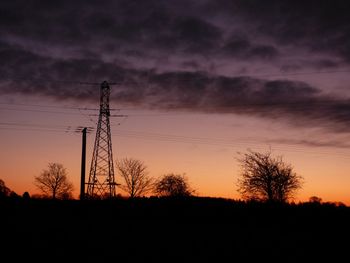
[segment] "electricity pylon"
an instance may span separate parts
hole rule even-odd
[[[86,198],[91,199],[111,198],[116,196],[116,185],[114,173],[111,136],[110,125],[110,110],[109,106],[110,88],[109,84],[105,81],[101,84],[100,93],[100,110],[93,153],[87,189]]]

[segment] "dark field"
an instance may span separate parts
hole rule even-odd
[[[349,262],[350,208],[326,204],[275,205],[269,204],[235,202],[229,200],[205,198],[177,199],[163,199],[151,198],[149,199],[102,201],[61,201],[39,200],[0,200],[1,216],[1,257],[8,260],[0,262],[108,262],[279,262]]]

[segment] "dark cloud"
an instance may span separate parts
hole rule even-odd
[[[200,66],[197,62],[192,60],[193,61],[186,61],[182,63],[182,67],[185,69],[193,69],[197,70],[201,67]]]
[[[222,49],[222,54],[230,57],[242,59],[262,59],[264,60],[277,58],[279,54],[278,49],[271,45],[253,44],[247,38],[241,37],[234,37],[226,42]]]
[[[101,3],[94,1],[62,1],[50,4],[39,1],[8,1],[0,8],[0,21],[1,25],[0,30],[1,35],[7,39],[19,39],[23,45],[28,41],[65,48],[81,46],[87,46],[107,51],[119,51],[131,48],[145,50],[192,52],[207,52],[218,47],[218,43],[221,39],[221,31],[218,27],[191,13],[177,13],[176,6],[181,4],[180,2],[172,3],[162,3],[158,1],[105,1]]]
[[[122,0],[114,1],[63,1],[17,0],[5,1],[0,4],[0,33],[2,40],[43,52],[39,47],[46,46],[48,56],[53,48],[59,49],[63,52],[72,49],[77,49],[75,55],[83,59],[86,54],[103,53],[107,56],[131,56],[155,52],[164,56],[177,54],[186,56],[196,54],[212,58],[224,56],[241,60],[251,60],[260,59],[268,62],[284,56],[280,49],[292,46],[318,54],[332,54],[344,60],[350,61],[350,23],[348,17],[350,6],[347,0],[324,1],[320,2],[315,0],[304,2],[290,0],[286,1],[269,0],[265,1],[253,0],[214,0],[199,2],[189,0],[173,1],[126,1]],[[332,67],[335,61],[323,65]]]
[[[71,81],[98,82],[105,79],[124,83],[113,88],[112,99],[121,105],[130,104],[159,109],[170,109],[206,112],[246,114],[273,119],[280,119],[298,125],[327,127],[339,131],[348,130],[350,119],[350,104],[348,99],[331,97],[322,92],[319,88],[305,82],[281,80],[274,81],[249,77],[249,65],[291,72],[311,67],[315,69],[334,68],[350,62],[350,21],[348,17],[350,6],[348,0],[320,1],[235,0],[211,0],[200,2],[188,0],[172,1],[129,1],[125,0],[111,1],[67,1],[13,0],[0,3],[0,92],[46,95],[60,99],[96,100],[99,87],[74,85]],[[247,70],[247,77],[230,76],[227,71],[243,67]],[[226,66],[226,72],[219,71]]]
[[[88,86],[71,83],[66,80],[85,79],[105,79],[122,81],[121,85],[114,86],[111,100],[120,105],[131,104],[149,108],[165,110],[183,110],[195,112],[247,114],[266,118],[283,120],[294,125],[322,127],[336,131],[348,131],[350,122],[350,100],[343,98],[334,98],[324,94],[318,89],[304,82],[281,80],[271,81],[248,77],[228,77],[217,75],[212,75],[205,72],[170,72],[160,73],[155,71],[127,68],[95,60],[79,59],[60,60],[42,57],[16,49],[5,49],[0,50],[0,57],[6,57],[9,65],[16,65],[20,62],[21,67],[17,67],[18,76],[2,77],[1,93],[17,93],[37,95],[44,95],[60,99],[68,99],[96,101],[98,97],[98,86]],[[7,52],[17,55],[11,57]],[[7,66],[2,65],[6,70]]]
[[[181,72],[175,73],[157,74],[148,79],[148,91],[144,96],[146,101],[150,102],[152,107],[163,109],[176,109],[214,113],[224,113],[247,114],[273,119],[282,120],[291,124],[311,127],[316,126],[338,131],[345,131],[350,121],[350,104],[348,99],[333,98],[324,94],[319,90],[303,82],[287,81],[268,81],[260,79],[245,77],[236,77],[210,76],[200,72],[189,73]]]
[[[203,13],[197,13],[202,9],[189,1],[164,2],[156,1],[104,1],[103,4],[93,1],[55,1],[49,4],[39,0],[25,1],[15,0],[5,2],[0,8],[0,33],[5,40],[19,43],[24,46],[31,42],[34,46],[43,45],[64,49],[70,48],[87,49],[91,52],[100,52],[118,54],[124,53],[129,54],[138,54],[153,51],[168,53],[200,54],[204,56],[215,56],[219,53],[241,59],[268,59],[275,58],[279,55],[279,51],[273,44],[262,41],[257,42],[254,36],[246,34],[244,38],[236,37],[243,32],[234,32],[231,38],[225,39],[224,34],[232,34],[231,23],[214,23]],[[237,10],[233,17],[244,17],[246,10]],[[223,13],[227,12],[224,5],[218,12]]]
[[[181,40],[187,46],[185,51],[190,52],[204,52],[207,50],[209,51],[215,48],[218,42],[221,38],[221,32],[217,27],[197,18],[182,18],[184,19],[179,19],[178,23],[174,26],[175,38]]]
[[[208,1],[206,9],[213,15],[220,14],[229,18],[233,18],[240,17],[240,22],[247,26],[250,32],[265,37],[273,39],[277,44],[284,46],[292,46],[304,48],[311,52],[318,53],[324,52],[335,55],[350,62],[350,22],[349,18],[350,8],[350,2],[346,0],[322,1],[317,0],[301,1],[285,0],[287,1],[269,0],[265,1],[253,0],[238,0],[234,1],[226,0],[220,0],[216,1]]]

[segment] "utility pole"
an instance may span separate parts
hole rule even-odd
[[[82,129],[82,151],[81,168],[81,177],[80,194],[80,200],[84,200],[85,198],[85,177],[86,159],[86,137],[87,129],[86,127]]]

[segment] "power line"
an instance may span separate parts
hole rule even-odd
[[[259,143],[259,141],[245,140],[236,140],[213,138],[195,137],[191,137],[174,135],[154,133],[144,132],[140,132],[121,130],[115,130],[113,137],[114,136],[127,137],[137,139],[148,140],[152,140],[176,143],[184,143],[217,146],[236,147],[237,145],[242,146],[252,146],[260,148],[265,149],[262,145],[271,145],[271,142],[269,141]],[[347,153],[336,153],[324,151],[320,151],[316,152],[312,151],[306,151],[301,148],[299,144],[293,144],[289,143],[284,145],[283,147],[274,147],[274,149],[279,150],[284,150],[294,152],[318,154],[337,155],[346,157],[350,157]]]
[[[97,111],[100,109],[96,108],[83,107],[67,106],[63,105],[61,106],[53,105],[35,104],[17,103],[10,103],[0,102],[0,105],[17,106],[33,107],[46,108],[54,108],[65,109],[82,110],[93,111]],[[112,111],[119,111],[122,109],[109,109]]]
[[[24,128],[4,127],[0,127],[0,130],[20,131],[27,132],[50,132],[67,133],[76,133],[73,131],[61,129],[53,129],[35,128]]]
[[[38,124],[26,123],[22,123],[0,122],[0,126],[18,126],[35,127],[41,127],[45,128],[49,127],[60,128],[68,128],[72,126],[56,125],[48,125]]]
[[[11,111],[27,112],[31,112],[46,113],[62,114],[67,115],[80,115],[80,113],[69,112],[55,111],[42,110],[26,109],[17,109],[5,108],[1,108],[0,106],[0,110]]]
[[[26,123],[22,124],[18,123],[0,123],[0,130],[20,131],[27,132],[33,132],[31,131],[40,132],[54,132],[69,133],[73,133],[80,132],[80,130],[82,126],[74,127],[76,126],[71,126],[51,125],[31,124]],[[91,127],[87,127],[88,129],[88,133],[89,133],[94,129]]]
[[[170,134],[166,134],[125,130],[117,130],[114,131],[113,136],[124,137],[136,139],[159,141],[174,143],[199,144],[202,145],[231,147],[244,146],[244,147],[251,146],[262,149],[267,148],[262,145],[271,145],[271,141],[267,140],[264,142],[260,142],[257,140],[248,139],[244,140],[216,138],[183,136]],[[0,130],[6,130],[28,132],[47,132],[70,133],[76,133],[81,126],[77,127],[73,126],[55,125],[48,125],[29,123],[18,123],[0,122]],[[346,153],[338,153],[323,151],[306,151],[301,148],[300,144],[282,143],[284,146],[281,147],[275,146],[274,149],[279,150],[295,152],[318,154],[335,155],[349,157]]]
[[[60,109],[64,108],[68,109],[85,110],[97,110],[99,109],[82,108],[81,107],[65,106],[46,105],[40,104],[34,104],[16,103],[8,103],[0,102],[0,105],[17,106],[33,107],[46,108],[60,108]]]
[[[125,135],[142,138],[146,138],[160,140],[179,142],[200,143],[218,145],[236,145],[237,143],[252,144],[256,145],[259,141],[258,140],[252,141],[252,139],[244,140],[239,140],[216,138],[200,137],[178,136],[180,135],[165,134],[145,132],[141,132],[125,130],[116,130],[116,135]],[[59,125],[48,125],[29,123],[18,123],[0,122],[0,128],[11,129],[17,129],[18,127],[24,130],[29,129],[35,128],[46,129],[53,129],[63,131],[74,131],[82,127],[82,126],[77,127],[73,126]],[[300,145],[298,144],[293,144],[289,143],[288,145]],[[9,125],[11,127],[5,127]],[[268,140],[267,143],[271,143]]]
[[[80,129],[84,127],[82,126],[63,125],[44,124],[28,123],[8,122],[0,122],[0,129],[29,130],[38,130],[43,131],[48,130],[53,131],[51,130],[58,131],[71,132],[75,132]],[[89,127],[83,126],[87,128],[90,133],[94,129],[91,127]]]

